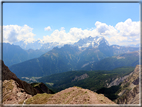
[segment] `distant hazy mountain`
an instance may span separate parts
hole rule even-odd
[[[31,43],[26,43],[23,41],[15,42],[14,45],[19,45],[21,48],[26,50],[31,49],[35,50],[37,49],[46,50],[50,51],[51,50],[55,47],[61,47],[65,44],[61,44],[56,42],[45,43],[41,43],[40,40],[36,40],[38,41],[35,41]],[[100,36],[93,37],[89,36],[88,38],[81,39],[77,42],[72,45],[77,46],[81,49],[84,49],[88,47],[90,47],[97,48],[100,44],[105,43],[106,45],[110,45],[109,44],[104,38],[105,37],[98,37]]]
[[[52,43],[47,43],[43,44],[41,48],[39,49],[44,50],[45,50],[49,51],[53,49],[55,47],[62,47],[63,45],[64,44],[60,44],[56,42],[50,42]]]
[[[39,40],[37,40],[31,43],[25,43],[24,41],[14,42],[14,45],[19,45],[22,49],[26,50],[30,49],[37,50],[37,49],[49,51],[53,49],[55,47],[59,47],[59,48],[65,45],[63,44],[61,44],[57,42],[53,42],[43,43]],[[90,37],[83,38],[85,39],[81,39],[77,42],[71,45],[76,46],[80,47],[78,48],[82,50],[83,50],[89,47],[96,48],[97,48],[102,44],[108,45],[109,47],[109,44],[107,40],[103,37],[98,36],[94,37],[88,36]],[[139,44],[135,44],[137,45],[130,45],[130,47],[139,47]]]
[[[96,37],[92,38],[92,37],[85,38],[89,41],[87,42],[83,41],[85,40],[80,40],[85,42],[80,42],[79,40],[74,46],[68,45],[63,45],[65,46],[60,48],[56,47],[54,48],[50,51],[46,53],[38,58],[33,59],[17,64],[10,67],[11,71],[15,73],[18,77],[38,76],[49,75],[62,72],[76,70],[82,69],[87,65],[91,63],[96,63],[99,61],[100,61],[105,58],[120,54],[128,52],[135,51],[139,50],[139,48],[130,47],[114,46],[109,46],[107,40],[106,42],[105,38],[100,37]],[[93,42],[97,44],[95,47],[91,47],[93,46],[91,45],[83,49],[80,49],[79,46],[84,46],[83,44],[89,43],[92,39],[93,41]],[[93,68],[87,68],[87,70],[91,70]],[[127,63],[128,60],[127,60],[123,62],[125,62]],[[118,66],[114,66],[111,68],[116,67]],[[127,64],[128,66],[132,66],[128,64]],[[108,63],[107,63],[108,65],[110,64]],[[138,56],[137,58],[139,58]]]
[[[36,50],[41,48],[43,44],[39,42],[41,41],[40,40],[36,40],[38,41],[34,41],[33,43],[24,43],[24,41],[14,42],[14,45],[19,45],[21,48],[26,50],[31,49]]]
[[[140,44],[135,44],[137,45],[129,45],[132,47],[140,47]]]
[[[40,40],[36,40],[38,41],[34,41],[33,43],[24,43],[24,41],[14,42],[14,45],[19,45],[22,49],[27,50],[31,49],[36,50],[44,50],[49,51],[53,49],[55,47],[61,47],[65,44],[60,44],[56,42],[45,43],[41,43]]]
[[[64,72],[70,70],[72,70],[74,65],[76,64],[72,62],[75,62],[77,58],[76,53],[77,53],[76,49],[71,47],[69,49],[69,46],[65,46],[61,48],[54,48],[54,49],[50,51],[38,58],[32,59],[28,61],[23,62],[12,66],[10,68],[18,77],[31,76],[40,76],[53,74],[59,72],[57,73],[61,72]],[[69,50],[66,50],[67,49]]]
[[[130,66],[134,67],[139,64],[139,51],[134,51],[136,52],[130,52],[122,54],[119,55],[106,58],[103,59],[97,62],[94,62],[86,64],[86,66],[82,66],[82,69],[85,70],[111,70],[115,68],[126,66]]]
[[[46,52],[48,51],[42,50],[35,50],[29,49],[31,50],[25,50],[20,47],[21,46],[16,45],[12,45],[8,43],[3,43],[3,59],[5,63],[7,66],[11,66],[11,65],[19,63],[30,59],[35,58],[40,56]]]
[[[19,46],[17,45],[12,45],[8,43],[3,43],[3,59],[6,65],[9,66],[20,62],[25,61],[28,59],[28,53]]]

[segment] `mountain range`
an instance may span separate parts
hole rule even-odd
[[[133,51],[135,52],[122,53],[124,54],[117,55],[110,57],[105,58],[97,62],[92,62],[87,64],[83,66],[82,67],[83,70],[111,70],[117,68],[126,66],[126,67],[130,66],[134,67],[139,64],[139,55],[140,55],[139,51]]]
[[[20,46],[7,43],[3,43],[3,60],[4,60],[6,65],[9,66],[22,62],[27,60],[35,58],[40,56],[46,52],[48,51],[44,50],[35,50],[31,49],[27,50],[22,49]]]
[[[44,50],[45,50],[45,49],[49,51],[53,49],[53,48],[57,46],[57,47],[61,47],[65,44],[63,44],[56,42],[51,42],[45,43],[40,41],[40,40],[36,40],[31,43],[25,43],[25,41],[22,41],[14,42],[13,45],[17,45],[21,47],[22,49],[27,50],[31,49],[36,50],[41,50],[39,49]],[[94,38],[95,41],[96,39],[101,37],[98,36],[94,37],[88,36],[90,37],[87,37],[89,41],[90,38],[90,42],[88,42],[87,40],[88,44],[85,44],[82,42],[87,42],[85,40],[87,39],[80,39],[78,42],[82,44],[82,43],[85,45],[80,45],[83,47],[85,47],[91,43],[93,46],[94,44],[92,44],[92,38]],[[139,44],[134,45],[134,44],[129,45],[132,47],[139,47]],[[97,44],[99,42],[96,41],[95,43]],[[76,44],[75,42],[73,45]],[[103,38],[102,36],[101,38]]]
[[[60,44],[56,42],[44,43],[43,43],[39,40],[37,40],[31,43],[25,43],[24,41],[14,42],[15,43],[12,45],[17,45],[21,47],[22,49],[27,50],[31,49],[36,50],[44,50],[49,51],[53,49],[53,48],[57,46],[58,47],[62,47],[63,45],[64,44]]]
[[[14,45],[17,45],[21,47],[22,49],[27,50],[31,49],[36,50],[40,49],[42,46],[43,44],[39,41],[41,40],[36,40],[38,41],[35,41],[31,43],[25,43],[24,41],[14,42]]]
[[[80,40],[76,43],[72,45],[63,45],[65,46],[59,48],[55,47],[51,50],[37,58],[32,59],[13,65],[9,67],[11,71],[15,73],[18,77],[30,77],[34,76],[36,77],[54,74],[68,71],[79,70],[98,70],[100,69],[111,70],[118,67],[127,66],[134,66],[138,64],[139,62],[139,51],[138,53],[139,48],[137,47],[127,47],[115,45],[109,45],[106,39],[102,37],[89,37]],[[103,68],[101,61],[103,61]],[[128,61],[130,60],[131,62]]]
[[[10,66],[27,60],[39,57],[43,54],[44,54],[49,51],[53,49],[54,47],[58,47],[59,48],[63,47],[63,44],[61,44],[54,42],[42,44],[39,39],[38,41],[32,42],[34,43],[29,43],[25,44],[24,41],[17,42],[13,44],[5,43],[3,43],[3,59],[8,67],[9,66]],[[119,54],[118,50],[119,51],[120,49],[118,48],[122,48],[121,49],[121,54],[123,49],[124,54],[126,50],[126,47],[116,45],[112,45],[115,50],[111,48],[109,44],[105,39],[106,38],[100,37],[91,37],[90,35],[90,37],[82,39],[81,39],[77,42],[71,45],[69,45],[74,47],[77,46],[81,52],[81,50],[83,51],[89,48],[95,49],[93,48],[96,48],[96,50],[99,46],[99,50],[105,51],[106,49],[106,52],[105,54],[111,55],[112,53],[113,50],[114,52],[114,54]],[[105,50],[103,47],[103,43],[105,45],[106,43]],[[132,46],[131,49],[129,48],[130,51],[134,51],[133,50]],[[138,47],[133,47],[137,50],[138,50]],[[110,47],[106,47],[107,45]],[[29,48],[26,48],[27,47]],[[9,54],[10,53],[12,54]]]

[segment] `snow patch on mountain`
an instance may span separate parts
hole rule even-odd
[[[23,41],[15,42],[14,45],[18,45],[23,49],[27,50],[31,49],[36,50],[38,49],[39,51],[39,49],[43,50],[47,50],[49,51],[53,49],[55,47],[61,48],[61,47],[65,45],[66,44],[61,43],[63,44],[57,42],[53,42],[43,43],[39,40],[37,40],[32,43],[27,43],[27,44]],[[85,49],[89,47],[94,48],[99,48],[97,47],[101,44],[105,45],[109,45],[109,44],[105,38],[101,36],[91,37],[90,35],[89,37],[82,39],[81,39],[77,42],[73,44],[69,43],[67,43],[73,46],[78,46],[78,48],[83,49]]]
[[[107,40],[103,37],[98,37],[100,36],[93,37],[89,36],[88,38],[81,39],[73,45],[76,46],[78,46],[81,50],[81,48],[85,48],[89,47],[96,48],[101,44],[104,44],[109,46],[109,44]]]

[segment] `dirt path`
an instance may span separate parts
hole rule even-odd
[[[100,104],[100,100],[99,102],[96,94],[96,93],[93,92],[89,90],[86,90],[90,98],[90,103],[93,104]]]

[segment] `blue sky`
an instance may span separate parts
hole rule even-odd
[[[140,19],[140,13],[139,8],[140,10],[140,4],[138,3],[4,3],[3,6],[3,25],[6,26],[4,30],[4,42],[9,42],[13,43],[21,40],[25,40],[28,39],[28,42],[32,42],[34,40],[40,39],[43,43],[50,42],[55,42],[59,42],[63,40],[62,44],[63,43],[74,42],[82,38],[86,37],[90,35],[92,36],[96,36],[97,35],[104,36],[108,41],[110,37],[110,44],[115,44],[126,45],[126,43],[124,44],[123,42],[128,42],[127,44],[136,44],[138,41],[139,36],[138,31],[134,31],[138,29],[139,29],[138,23]],[[126,29],[119,26],[128,27],[128,23],[126,22],[132,23],[130,29]],[[102,32],[98,31],[102,31],[103,28],[106,31]],[[129,35],[127,30],[131,30]],[[28,36],[22,37],[22,34]],[[138,39],[134,42],[133,39]],[[119,23],[118,27],[115,26]],[[48,26],[47,30],[44,29]],[[114,39],[119,39],[119,40],[114,41],[116,40]],[[22,30],[22,32],[17,30]],[[110,31],[114,31],[113,33]],[[134,23],[136,22],[137,24]],[[124,25],[127,24],[126,26]],[[119,37],[117,36],[120,35]],[[93,34],[94,31],[94,35]]]

